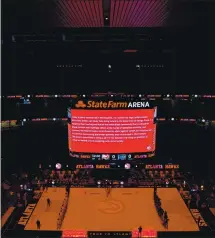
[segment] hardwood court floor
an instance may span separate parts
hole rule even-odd
[[[153,198],[153,188],[113,188],[109,197],[106,197],[106,193],[104,188],[73,188],[70,190],[69,205],[62,226],[62,230],[118,231],[129,231],[137,229],[141,225],[145,229],[160,231],[164,231],[161,221],[155,209]],[[192,216],[180,196],[177,190],[172,188],[162,188],[157,191],[161,199],[163,208],[168,212],[170,218],[168,231],[198,231],[198,228]],[[36,226],[35,222],[39,218],[41,222],[41,230],[56,230],[57,218],[65,193],[65,188],[57,188],[57,192],[51,191],[55,188],[49,188],[48,193],[44,192],[37,206],[34,211],[32,216],[27,224],[25,229],[31,230],[35,230]],[[51,207],[47,209],[46,200],[48,196],[52,201]]]
[[[169,226],[172,231],[199,231],[199,229],[197,225],[190,212],[185,204],[178,191],[174,188],[160,188],[162,189],[158,189],[158,195],[161,199],[163,209],[167,211],[170,220],[169,221]]]
[[[26,226],[25,225],[25,230],[36,230],[37,228],[36,223],[37,219],[39,219],[41,223],[41,230],[57,230],[57,223],[58,215],[60,211],[63,201],[65,197],[65,192],[66,192],[65,188],[48,188],[48,191],[44,191],[30,218]],[[47,205],[47,198],[50,198],[51,202],[51,206],[49,208]]]

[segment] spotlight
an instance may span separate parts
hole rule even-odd
[[[136,65],[136,69],[139,70],[140,70],[140,65]]]
[[[124,185],[124,182],[122,181],[120,181],[120,185]]]
[[[105,20],[108,20],[108,17],[105,17]]]
[[[172,118],[171,117],[171,121],[174,121],[176,119]]]
[[[23,119],[23,122],[26,122],[26,119]]]
[[[53,121],[56,121],[56,118],[53,118]]]
[[[199,95],[194,95],[195,98],[199,97],[197,96]]]
[[[83,95],[84,98],[86,95]]]
[[[139,98],[140,97],[143,95],[139,94]]]
[[[101,181],[97,181],[97,184],[100,185],[101,185]]]
[[[111,65],[108,65],[108,68],[111,69]]]
[[[120,167],[120,165],[117,166]]]
[[[68,168],[68,165],[65,166]]]
[[[170,94],[167,94],[167,98],[170,97]]]
[[[113,95],[110,96],[113,97]]]
[[[131,167],[132,166],[128,163],[125,164],[125,169],[130,169]]]
[[[49,165],[49,168],[51,168],[51,165]]]
[[[26,97],[30,98],[30,95],[29,95]]]
[[[62,167],[63,166],[59,163],[56,164],[56,169],[61,169]]]
[[[200,188],[203,192],[204,189],[204,185],[201,185]]]
[[[205,119],[202,119],[202,122],[205,122]]]
[[[59,95],[55,95],[56,99],[58,96]]]
[[[53,181],[52,179],[52,185],[56,184],[55,183],[54,179]]]

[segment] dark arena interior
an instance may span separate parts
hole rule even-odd
[[[215,2],[207,0],[33,0],[2,0],[2,44],[1,141],[1,238],[25,238],[114,237],[132,238],[137,237],[203,237],[215,237],[215,44]]]

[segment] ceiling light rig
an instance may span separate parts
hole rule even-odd
[[[55,66],[58,68],[82,68],[83,67],[82,64],[73,64],[75,65],[71,64],[62,64]]]
[[[191,97],[192,99],[196,99],[200,96],[197,94],[192,94]]]
[[[171,99],[184,100],[188,101],[194,99],[201,102],[204,100],[208,101],[211,100],[215,100],[215,95],[207,95],[191,94],[193,95],[187,94],[174,94],[169,93],[165,94],[132,94],[132,97],[140,97],[140,95],[141,95],[147,98],[161,99],[162,100]],[[34,98],[38,99],[40,98],[44,98],[44,100],[48,100],[50,98],[66,98],[64,99],[71,98],[77,98],[82,95],[80,94],[65,94],[67,95],[61,94],[50,94],[52,95],[46,94],[36,94],[32,95],[30,94],[27,94],[23,95],[19,95],[1,96],[1,98],[2,98],[10,100],[14,99],[16,100],[26,98]],[[98,97],[107,97],[108,93],[94,93],[90,95],[88,95],[84,94],[88,97],[95,97],[95,95]],[[123,96],[125,98],[129,98],[131,94],[117,93],[109,93],[111,94],[115,97]],[[112,67],[111,67],[107,69],[112,69]]]
[[[136,69],[139,70],[142,68],[164,68],[164,64],[149,64],[139,65],[140,64],[136,65]]]
[[[105,15],[104,20],[104,25],[105,27],[109,27],[109,19],[108,15]]]

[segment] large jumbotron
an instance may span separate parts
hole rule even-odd
[[[68,110],[68,136],[70,156],[77,158],[86,158],[98,160],[131,160],[139,158],[144,158],[153,156],[155,152],[156,132],[156,125],[157,107],[152,102],[138,98],[128,99],[123,97],[123,95],[119,95],[117,99],[113,98],[107,98],[101,97],[85,99],[81,98],[73,101],[70,108]]]

